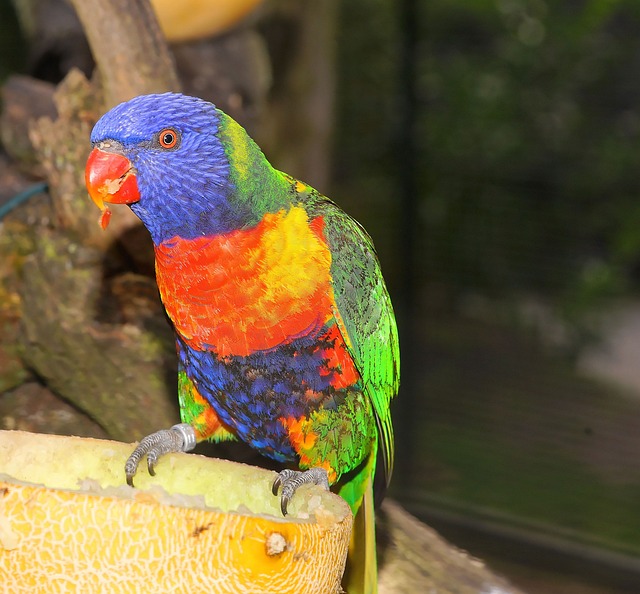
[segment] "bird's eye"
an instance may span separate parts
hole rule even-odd
[[[174,129],[168,128],[161,131],[158,136],[158,141],[161,147],[168,149],[175,148],[178,142],[178,133]]]

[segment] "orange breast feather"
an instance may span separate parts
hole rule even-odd
[[[260,223],[251,229],[234,231],[225,235],[191,239],[173,238],[156,247],[156,267],[157,281],[166,310],[176,329],[190,346],[199,350],[212,350],[222,357],[233,355],[245,356],[256,351],[274,348],[321,326],[331,318],[334,299],[330,274],[331,256],[323,238],[323,220],[319,218],[309,221],[304,209],[294,206],[290,210],[266,215]]]

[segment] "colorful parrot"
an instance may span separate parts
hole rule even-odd
[[[124,467],[130,485],[144,455],[151,475],[159,456],[169,452],[192,450],[198,441],[241,439],[267,457],[297,467],[280,472],[273,485],[274,495],[280,494],[283,515],[297,487],[307,481],[333,488],[349,503],[355,518],[348,567],[351,591],[375,592],[377,584],[373,506],[374,490],[384,492],[393,468],[393,432],[389,407],[399,385],[399,347],[394,314],[371,238],[357,222],[315,189],[273,168],[241,126],[210,103],[193,97],[170,93],[140,96],[115,107],[99,120],[91,133],[92,151],[87,162],[86,181],[90,196],[102,210],[102,226],[106,226],[110,213],[104,202],[128,204],[150,232],[155,251],[156,278],[163,304],[175,330],[178,359],[178,395],[182,423],[143,438]]]

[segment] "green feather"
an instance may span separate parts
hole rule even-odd
[[[229,166],[229,184],[234,188],[233,199],[238,209],[251,213],[253,218],[249,217],[246,222],[247,226],[257,224],[267,212],[274,213],[291,206],[293,195],[291,185],[271,165],[255,142],[237,122],[223,112],[218,110],[219,121],[217,134],[222,143]]]
[[[375,594],[377,590],[377,578],[373,487],[376,470],[382,470],[385,488],[389,481],[393,470],[394,454],[393,430],[390,412],[390,401],[397,393],[399,385],[399,342],[393,309],[372,240],[363,227],[331,201],[314,190],[283,174],[297,193],[297,200],[305,206],[310,219],[321,216],[325,222],[324,233],[331,255],[331,272],[336,308],[335,318],[362,380],[362,393],[369,406],[359,406],[360,415],[348,433],[351,447],[345,447],[353,454],[351,470],[339,483],[338,493],[350,504],[355,516],[353,531],[344,583],[349,594]],[[356,445],[368,439],[372,445],[370,453],[358,467],[353,469]],[[382,456],[382,469],[376,469],[378,450]],[[375,424],[371,418],[371,408],[374,414]]]
[[[378,446],[382,455],[384,480],[386,486],[392,474],[394,459],[393,432],[390,411],[390,401],[398,392],[400,366],[399,343],[393,308],[381,271],[380,264],[370,237],[363,227],[324,196],[311,192],[308,208],[310,216],[323,216],[325,221],[325,235],[332,257],[331,273],[336,304],[344,326],[343,331],[356,367],[362,379],[364,393],[373,406],[378,432]]]

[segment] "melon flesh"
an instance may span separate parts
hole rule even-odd
[[[172,42],[200,39],[217,35],[235,26],[259,4],[262,0],[151,0],[161,28],[167,39]]]
[[[275,473],[247,465],[190,454],[170,454],[159,459],[155,477],[150,477],[143,465],[135,479],[136,489],[125,484],[124,463],[135,445],[102,440],[35,434],[16,431],[0,431],[0,585],[8,592],[118,592],[224,592],[325,593],[338,592],[346,558],[352,519],[348,505],[339,497],[314,486],[300,487],[289,507],[290,515],[283,519],[279,509],[279,498],[272,495],[271,488]]]

